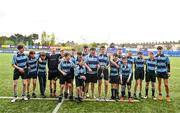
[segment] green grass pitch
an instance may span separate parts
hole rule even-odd
[[[150,99],[146,100],[141,100],[140,102],[136,103],[131,103],[109,102],[85,102],[79,103],[68,101],[63,102],[62,106],[61,107],[58,112],[61,113],[72,113],[91,112],[95,112],[99,113],[100,112],[117,113],[121,112],[140,113],[138,112],[155,113],[159,112],[168,113],[170,112],[175,113],[173,112],[178,113],[180,112],[180,64],[180,58],[176,57],[172,57],[170,58],[171,62],[171,76],[169,80],[170,88],[170,94],[172,102],[168,103],[164,100],[162,102],[158,101],[154,101]],[[42,113],[51,113],[56,106],[57,105],[57,101],[47,100],[33,100],[25,101],[19,100],[15,103],[10,103],[10,99],[0,99],[0,112],[5,112],[10,113],[14,112],[19,113],[23,112],[30,113],[37,113],[35,112]],[[11,64],[12,54],[0,54],[0,96],[12,96],[13,92],[12,90],[12,86],[13,82],[12,77],[13,67],[12,69]],[[46,95],[49,96],[49,82],[48,80],[46,91]],[[19,97],[21,94],[21,82],[19,79],[19,93],[18,91]],[[39,90],[39,85],[37,81],[37,87],[36,91],[37,95],[40,95]],[[163,96],[165,100],[165,92],[163,87]],[[143,84],[143,88],[144,90],[145,83],[144,81]],[[97,85],[96,87],[96,97],[97,95]],[[58,85],[58,94],[59,92],[59,83]],[[131,91],[133,92],[133,85]],[[109,93],[108,92],[110,98],[110,91]],[[157,89],[156,91],[156,96],[157,94]],[[109,87],[110,89],[110,84]],[[102,93],[103,95],[103,90]]]

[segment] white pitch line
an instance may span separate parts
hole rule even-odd
[[[59,100],[56,98],[30,98],[30,100]],[[0,96],[0,99],[13,99],[15,97],[4,97]],[[17,97],[17,99],[22,99],[22,97]]]
[[[172,69],[180,69],[180,68],[176,67],[172,67]]]
[[[64,99],[61,99],[63,100],[59,103],[57,105],[53,111],[51,112],[53,113],[57,113],[61,106],[64,101]]]
[[[83,99],[83,101],[92,102],[129,102],[129,100],[122,100],[124,101],[116,100],[110,100],[106,101],[104,100],[98,101],[95,99]],[[132,100],[135,102],[141,102],[138,100]],[[68,100],[67,99],[67,101],[68,101]]]
[[[56,98],[30,98],[30,100],[59,100]],[[95,99],[83,99],[83,101],[96,102],[100,102]],[[5,97],[1,96],[0,95],[0,99],[13,99],[13,97],[9,97],[3,96]],[[107,101],[103,100],[99,101],[102,102],[116,102],[120,100],[115,101],[117,100],[109,100]],[[63,99],[63,101],[69,101],[69,99]],[[141,102],[138,100],[134,100],[134,102]],[[128,102],[128,100],[124,100],[123,102]],[[23,99],[20,97],[16,98],[19,99]]]

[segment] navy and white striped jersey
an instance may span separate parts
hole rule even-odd
[[[134,59],[133,57],[132,57],[127,57],[128,63],[133,69]]]
[[[74,68],[74,63],[70,61],[68,61],[62,60],[59,64],[58,68],[64,72],[67,73],[71,73],[71,69]]]
[[[87,72],[87,73],[92,74],[97,74],[97,67],[99,63],[99,60],[97,56],[88,55],[87,57],[86,55],[85,62],[92,70],[92,73]]]
[[[34,73],[36,72],[37,74],[37,66],[38,58],[40,57],[36,56],[35,58],[30,58],[29,56],[28,61],[28,68],[30,68],[28,72],[29,74]]]
[[[135,69],[140,69],[144,70],[144,68],[145,60],[142,58],[138,57],[134,59]]]
[[[75,56],[71,56],[71,60],[70,58],[71,62],[73,62],[74,64],[78,63],[76,61],[76,57]]]
[[[157,63],[157,72],[170,72],[170,61],[168,57],[163,54],[158,55],[160,54],[156,55]]]
[[[110,63],[110,76],[118,76],[119,74],[119,69],[120,67],[119,68],[117,67],[112,63]],[[121,62],[122,61],[118,60],[117,59],[116,64],[120,66],[121,64]],[[115,62],[115,61],[114,60],[114,62]]]
[[[41,74],[43,75],[46,74],[46,68],[47,60],[42,60],[42,62],[39,62],[38,60],[38,75],[42,75]]]
[[[24,54],[22,54],[18,53],[14,55],[12,60],[12,64],[14,64],[19,67],[22,68],[27,68],[28,57]]]
[[[75,69],[75,76],[79,78],[80,80],[82,75],[83,77],[86,73],[86,69],[85,66],[83,66],[77,65]]]
[[[132,74],[131,76],[132,70],[132,68],[130,64],[125,65],[127,64],[121,64],[120,71],[119,70],[120,76],[123,78],[127,78],[125,79],[131,78]]]
[[[108,66],[109,64],[109,56],[106,54],[99,54],[99,56],[98,57],[100,66]]]
[[[149,71],[155,71],[156,70],[157,62],[155,59],[150,59],[150,58],[146,60],[146,69],[147,73]]]

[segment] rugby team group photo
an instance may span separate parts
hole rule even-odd
[[[169,93],[169,88],[168,79],[170,76],[170,61],[168,57],[163,52],[163,47],[158,45],[157,50],[157,55],[153,51],[149,51],[148,57],[144,57],[142,50],[137,51],[136,55],[132,56],[131,50],[128,50],[127,53],[123,53],[122,48],[118,48],[116,53],[108,54],[106,46],[101,46],[97,52],[96,48],[92,47],[84,46],[82,51],[77,51],[75,48],[70,51],[66,51],[62,49],[58,50],[54,47],[50,47],[50,52],[38,52],[31,50],[25,54],[25,47],[22,45],[18,45],[17,48],[18,51],[14,55],[12,59],[13,73],[13,99],[10,101],[13,103],[17,101],[18,95],[18,82],[22,82],[22,99],[26,101],[32,98],[36,98],[37,96],[36,92],[37,92],[36,88],[37,84],[39,84],[41,97],[44,98],[50,97],[51,98],[56,98],[60,103],[64,99],[75,100],[73,101],[82,102],[85,98],[94,99],[97,101],[118,101],[122,102],[126,100],[131,103],[135,100],[139,100],[144,99],[151,98],[155,101],[162,101],[164,97],[168,103],[171,101]],[[162,95],[162,87],[166,87],[165,88],[166,95]],[[47,81],[49,81],[49,87],[47,87]],[[60,92],[56,92],[58,88],[60,88]],[[48,89],[50,93],[45,93]],[[144,90],[142,87],[144,81]],[[97,94],[95,91],[97,88]]]

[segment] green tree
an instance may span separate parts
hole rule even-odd
[[[51,34],[50,45],[53,46],[55,45],[55,37],[54,33]]]

